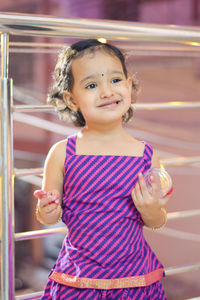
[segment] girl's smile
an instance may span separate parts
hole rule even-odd
[[[114,108],[119,105],[122,101],[123,100],[108,100],[110,101],[103,102],[99,105],[97,107],[105,109],[108,108]]]

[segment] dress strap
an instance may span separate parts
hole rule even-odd
[[[68,136],[66,146],[66,154],[67,156],[71,155],[75,155],[76,153],[76,135],[71,135],[73,136]]]
[[[149,144],[147,142],[143,142],[145,145],[143,156],[145,163],[145,170],[149,169],[151,167],[153,152],[153,147]]]
[[[145,159],[150,160],[152,159],[153,151],[153,147],[149,144],[146,142],[144,142],[145,146],[144,151],[144,155]]]

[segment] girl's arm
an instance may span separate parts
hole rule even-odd
[[[133,191],[132,192],[132,197],[135,205],[137,209],[140,213],[143,220],[146,226],[153,228],[159,228],[166,224],[167,219],[166,206],[166,205],[169,200],[171,196],[169,195],[164,198],[164,203],[160,201],[158,191],[159,193],[158,188],[156,184],[153,180],[153,177],[151,182],[152,186],[152,195],[149,194],[146,184],[143,177],[141,173],[139,175],[139,179]],[[154,153],[152,159],[152,163],[151,168],[155,167],[159,169],[160,165],[159,159],[156,153]]]
[[[61,141],[53,146],[50,150],[47,156],[44,167],[42,190],[35,191],[34,194],[38,199],[36,211],[36,217],[42,224],[49,225],[55,224],[60,219],[62,212],[61,205],[63,188],[64,165],[66,146],[66,141]]]

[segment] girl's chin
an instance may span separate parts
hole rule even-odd
[[[95,128],[97,126],[95,125],[104,126],[107,124],[111,124],[113,123],[118,124],[122,123],[122,119],[123,115],[119,117],[113,117],[115,116],[108,117],[110,118],[104,116],[104,117],[96,119],[95,120],[94,122],[86,122],[86,124],[90,124],[90,127],[92,127],[92,124]]]
[[[94,124],[95,127],[98,123],[99,124],[103,125],[113,123],[111,122],[121,123],[122,121],[123,116],[126,114],[129,108],[130,107],[126,108],[125,107],[119,111],[120,110],[103,109],[99,112],[94,115],[96,116],[91,116],[85,117],[86,123],[87,124]]]

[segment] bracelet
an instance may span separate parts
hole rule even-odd
[[[56,224],[61,220],[62,216],[62,209],[61,207],[60,214],[58,219],[55,223],[51,224],[53,223],[49,224],[44,222],[40,217],[39,207],[37,204],[36,208],[35,213],[37,219],[41,224],[50,226],[51,225],[55,225]]]
[[[164,214],[164,220],[163,224],[157,227],[151,228],[154,230],[158,230],[165,226],[167,222],[167,213],[165,209],[166,208],[161,208],[161,210]]]

